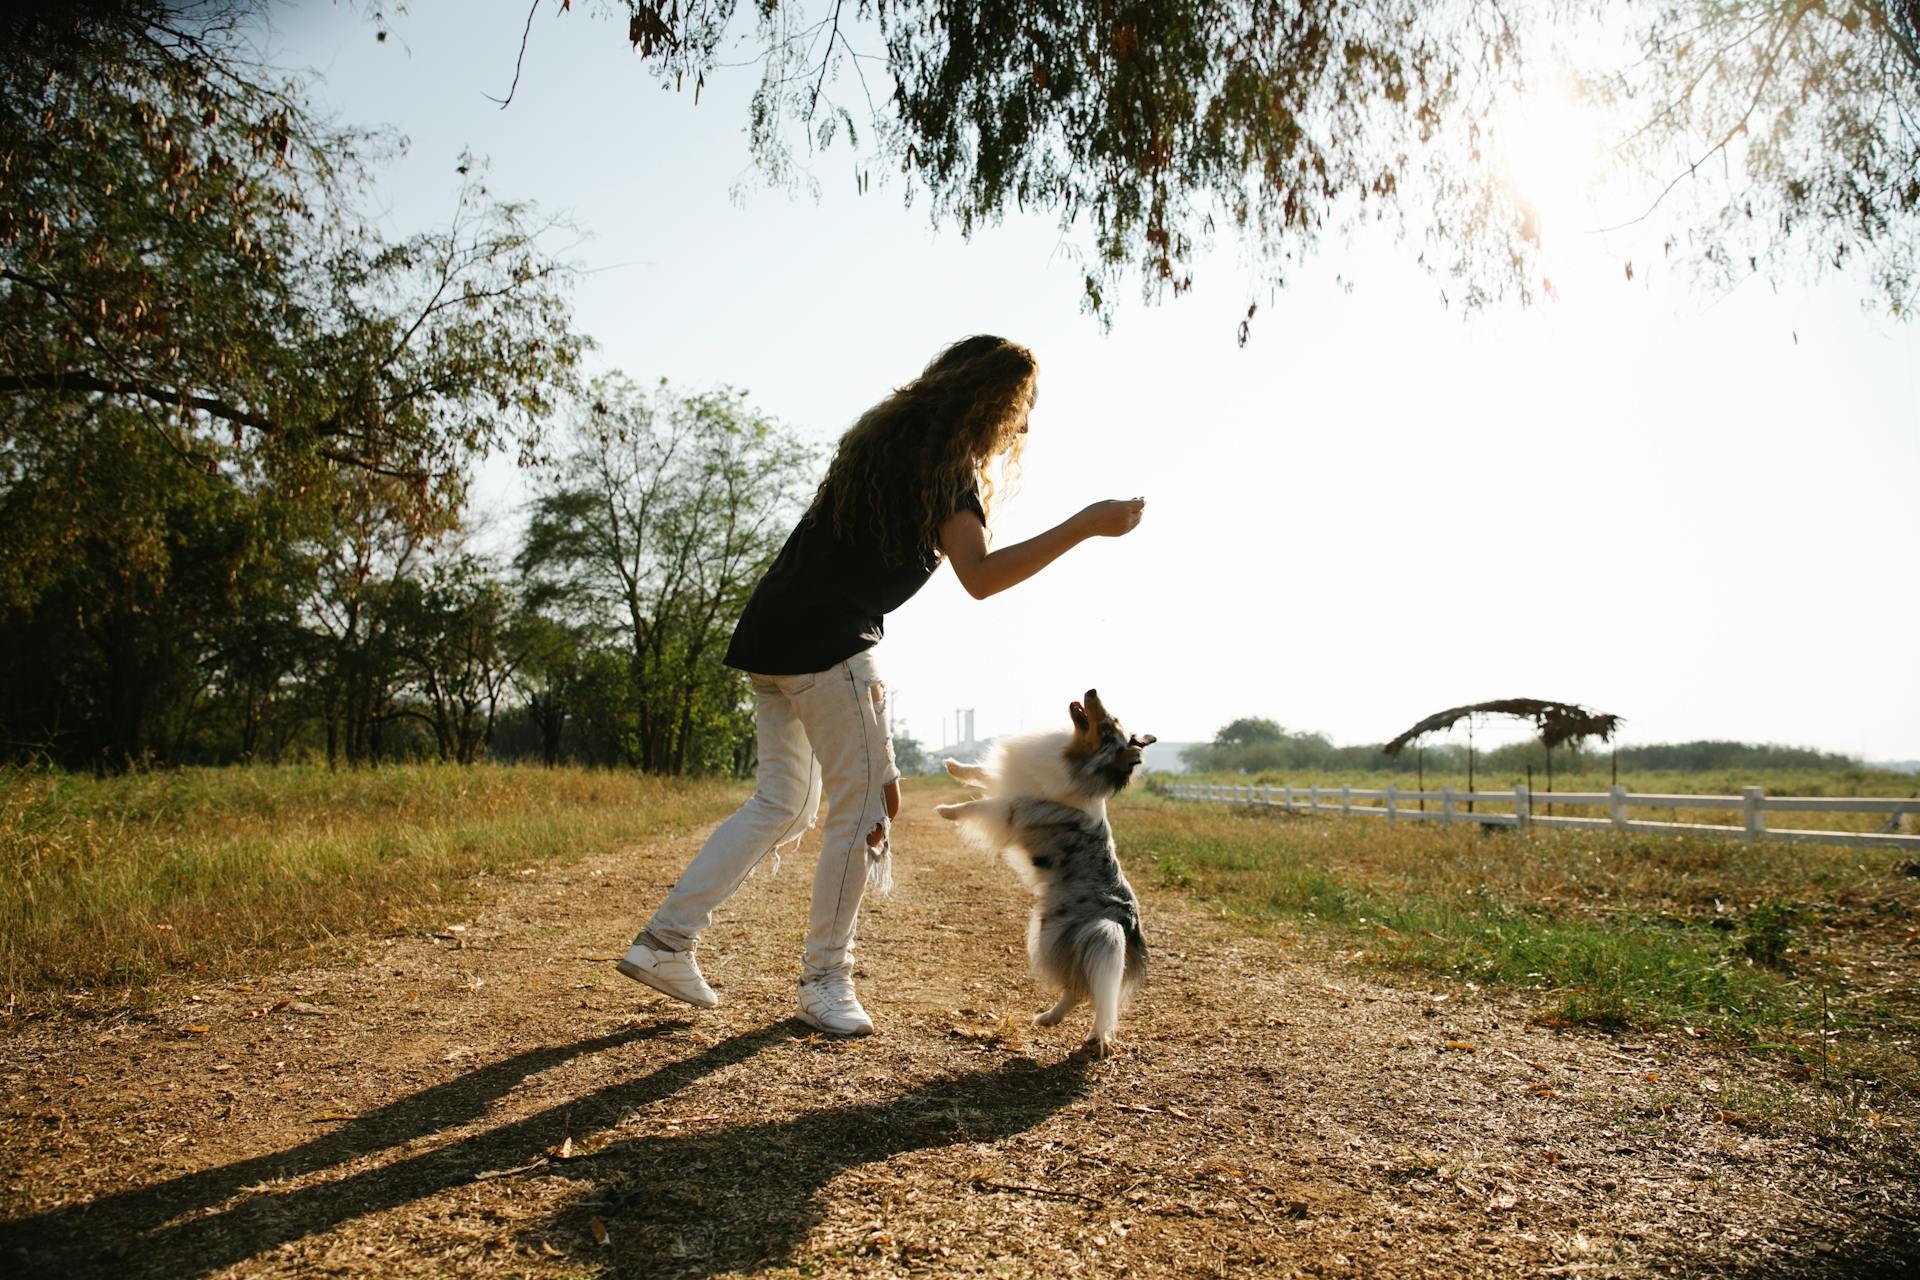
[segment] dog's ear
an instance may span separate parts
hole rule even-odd
[[[1149,734],[1143,735],[1131,735],[1127,745],[1143,748],[1157,742],[1157,736]]]
[[[1091,722],[1085,709],[1079,701],[1072,701],[1069,707],[1070,716],[1077,730],[1084,732],[1089,729]]]

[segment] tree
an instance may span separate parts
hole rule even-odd
[[[529,207],[492,199],[472,158],[462,157],[456,210],[448,226],[390,242],[356,212],[364,158],[377,140],[322,125],[303,106],[301,83],[258,64],[247,35],[261,8],[250,0],[86,0],[75,4],[13,6],[0,19],[9,57],[0,61],[0,514],[0,673],[7,752],[116,769],[138,761],[277,756],[310,717],[324,724],[329,759],[378,760],[387,728],[417,718],[433,727],[443,753],[471,758],[501,690],[497,660],[458,647],[494,643],[498,600],[479,588],[454,600],[448,583],[413,584],[432,542],[452,528],[475,458],[510,443],[527,462],[586,342],[570,327],[567,268],[540,248],[545,225]],[[453,629],[428,640],[393,623],[425,619]]]
[[[472,765],[490,745],[500,705],[520,656],[513,643],[521,634],[515,629],[507,589],[479,558],[458,549],[434,563],[425,579],[401,579],[387,602],[399,635],[397,645],[408,679],[412,714],[431,728],[440,760]]]
[[[1755,272],[1779,273],[1799,262],[1838,269],[1860,261],[1878,298],[1901,317],[1912,311],[1920,252],[1920,5],[1911,0],[1648,0],[1635,6],[1634,56],[1619,67],[1586,70],[1587,91],[1627,122],[1613,143],[1655,186],[1652,200],[1625,210],[1620,221],[1651,221],[1663,252],[1684,256],[1708,280],[1724,286]]]
[[[538,736],[542,763],[550,767],[560,763],[567,726],[579,713],[589,656],[596,645],[595,628],[546,616],[523,604],[513,613],[509,646],[519,659],[508,676]]]
[[[933,762],[918,739],[902,728],[893,734],[893,743],[896,765],[904,775],[911,776],[929,771],[933,766]]]
[[[924,189],[934,218],[967,234],[1017,208],[1055,214],[1084,264],[1086,305],[1105,317],[1115,285],[1131,274],[1150,298],[1190,285],[1195,252],[1223,229],[1236,235],[1274,287],[1329,234],[1384,219],[1418,244],[1422,260],[1462,282],[1469,303],[1550,288],[1538,270],[1539,219],[1501,170],[1509,134],[1563,60],[1608,114],[1613,154],[1658,197],[1622,213],[1709,282],[1731,273],[1867,262],[1878,297],[1903,314],[1911,301],[1920,233],[1920,7],[1907,0],[1643,0],[1515,6],[1385,0],[864,0],[856,4],[764,0],[745,39],[761,64],[747,129],[759,168],[779,184],[811,180],[804,161],[845,139],[862,191],[875,173],[902,172],[909,197]],[[727,39],[737,0],[623,0],[598,7],[627,17],[627,35],[654,76],[695,93],[741,55]]]
[[[1278,742],[1286,738],[1286,733],[1278,723],[1270,719],[1255,717],[1244,717],[1231,722],[1217,731],[1213,740],[1214,746],[1231,747],[1247,746],[1255,743]]]
[[[71,767],[119,769],[148,759],[179,759],[225,683],[266,679],[265,664],[285,656],[286,605],[301,580],[302,566],[286,543],[297,512],[238,470],[218,468],[210,475],[188,465],[122,406],[99,404],[59,414],[32,437],[0,449],[0,733],[9,756],[40,755]]]
[[[328,765],[373,763],[380,757],[385,726],[410,714],[400,700],[408,678],[403,666],[403,627],[409,599],[418,591],[412,580],[422,571],[428,552],[428,535],[401,516],[407,502],[402,482],[364,472],[349,472],[331,486],[333,520],[307,548],[318,567],[303,616],[313,642],[308,676],[318,704],[325,734],[325,752]]]
[[[1245,717],[1234,720],[1217,731],[1211,744],[1186,750],[1185,759],[1189,766],[1201,771],[1254,773],[1274,770],[1326,767],[1336,750],[1325,734],[1289,732],[1269,718]]]
[[[365,469],[403,480],[408,514],[424,520],[459,504],[469,457],[513,442],[528,454],[583,345],[568,323],[568,269],[539,248],[545,225],[525,206],[491,200],[470,157],[457,162],[465,180],[448,227],[389,244],[353,209],[370,138],[325,127],[304,108],[300,83],[256,64],[247,37],[259,6],[239,0],[174,5],[158,0],[99,0],[68,6],[29,5],[7,19],[10,55],[0,63],[0,386],[10,439],[94,402],[119,404],[169,447],[202,468],[219,465],[209,440],[225,439],[290,494],[312,490],[331,467]]]
[[[549,617],[616,629],[628,651],[627,713],[632,727],[621,734],[630,762],[648,770],[674,773],[728,766],[734,759],[733,740],[749,733],[739,676],[721,664],[725,642],[752,586],[781,544],[810,477],[812,453],[798,438],[746,407],[737,391],[681,396],[662,386],[650,397],[618,374],[598,380],[578,405],[564,453],[537,493],[528,536],[516,563],[536,607]],[[602,713],[602,724],[621,718]]]

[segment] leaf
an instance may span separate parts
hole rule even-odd
[[[564,1161],[572,1158],[574,1154],[574,1149],[571,1136],[567,1135],[560,1144],[547,1148],[547,1155],[555,1159]]]
[[[1478,1053],[1476,1046],[1468,1042],[1456,1040],[1449,1040],[1442,1045],[1444,1050],[1458,1051],[1469,1053]]]
[[[183,1028],[184,1033],[191,1035],[204,1035],[210,1033],[210,1027],[206,1025],[197,1025]]]
[[[591,1219],[588,1226],[597,1244],[604,1246],[609,1245],[609,1233],[606,1224],[600,1217],[596,1216]]]
[[[286,1002],[285,1006],[288,1011],[297,1015],[310,1016],[328,1016],[332,1011],[324,1007],[307,1002],[298,1000]]]

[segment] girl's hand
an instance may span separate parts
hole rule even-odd
[[[1119,537],[1133,530],[1142,518],[1145,502],[1144,496],[1125,500],[1106,500],[1089,505],[1078,514],[1089,536]]]
[[[900,782],[896,780],[885,783],[883,790],[885,811],[889,822],[898,817],[900,806]],[[876,825],[867,838],[867,846],[878,848],[886,832],[886,823]]]

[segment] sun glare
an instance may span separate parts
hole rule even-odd
[[[1502,177],[1526,217],[1528,234],[1545,250],[1567,247],[1584,229],[1590,217],[1593,183],[1598,166],[1598,128],[1594,113],[1578,101],[1573,84],[1563,78],[1551,78],[1512,94],[1503,102],[1495,122],[1495,155]]]

